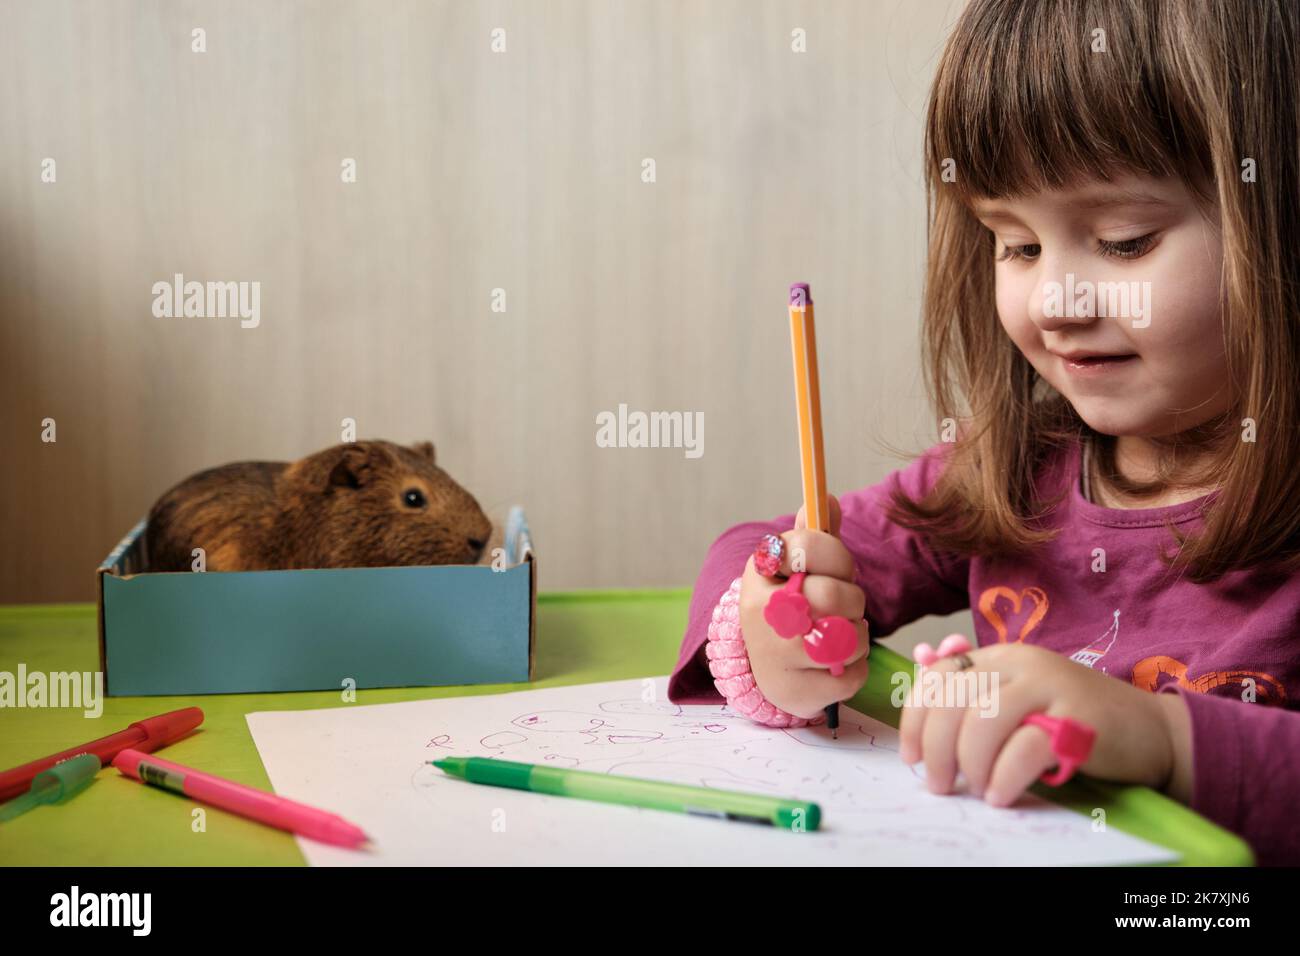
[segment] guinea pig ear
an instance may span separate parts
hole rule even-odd
[[[425,441],[416,443],[411,446],[416,453],[428,458],[430,463],[435,463],[435,450],[434,446],[431,442]]]
[[[366,484],[370,478],[373,453],[372,448],[365,442],[343,444],[338,447],[336,458],[329,472],[328,483],[330,487],[359,488]]]

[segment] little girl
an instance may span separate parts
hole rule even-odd
[[[1291,709],[1300,694],[1300,216],[1300,6],[1286,0],[1141,4],[1123,0],[973,0],[962,14],[940,62],[927,117],[926,160],[930,228],[924,316],[925,367],[942,439],[906,468],[832,503],[832,533],[809,532],[798,514],[733,527],[714,541],[697,582],[669,697],[678,702],[727,702],[766,725],[801,725],[866,682],[868,642],[923,616],[972,609],[977,649],[933,667],[990,672],[1001,692],[996,717],[981,716],[977,706],[906,706],[901,721],[902,757],[922,764],[931,790],[951,793],[959,781],[991,803],[1007,806],[1056,762],[1046,732],[1021,720],[1035,711],[1090,724],[1098,736],[1082,771],[1092,777],[1155,787],[1246,838],[1261,863],[1300,863],[1300,714]],[[764,620],[763,607],[792,570],[791,555],[800,556],[813,617],[838,614],[858,623],[858,651],[838,677],[809,660],[798,640],[782,640]],[[753,556],[767,533],[782,539],[780,569],[756,568]]]

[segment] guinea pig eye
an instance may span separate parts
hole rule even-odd
[[[414,508],[422,508],[426,506],[427,501],[423,493],[418,489],[413,488],[405,491],[403,498],[403,502],[407,507]]]

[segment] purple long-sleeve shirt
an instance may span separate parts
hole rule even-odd
[[[1185,532],[1196,528],[1212,496],[1168,507],[1126,510],[1101,507],[1082,495],[1080,445],[1058,453],[1044,468],[1040,481],[1049,498],[1067,486],[1066,496],[1045,522],[1061,532],[1032,557],[1005,559],[937,555],[921,535],[889,522],[884,512],[889,491],[897,486],[915,500],[931,487],[943,465],[943,445],[937,445],[879,484],[843,495],[841,539],[854,558],[856,582],[865,593],[867,620],[873,637],[884,637],[920,617],[972,608],[977,644],[1022,641],[1052,649],[1088,666],[1148,690],[1179,693],[1189,706],[1193,761],[1192,809],[1247,839],[1261,864],[1300,864],[1300,711],[1300,576],[1241,570],[1200,586],[1168,570],[1157,554],[1172,547],[1167,520]],[[694,589],[680,656],[669,683],[669,699],[683,703],[715,703],[721,699],[709,673],[703,647],[712,610],[733,579],[740,575],[761,534],[792,529],[793,514],[767,522],[751,522],[728,529],[712,544]]]

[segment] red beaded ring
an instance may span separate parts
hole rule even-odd
[[[764,577],[773,577],[779,573],[785,549],[785,541],[777,535],[771,534],[765,534],[753,553],[755,568]]]

